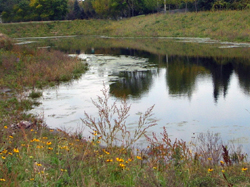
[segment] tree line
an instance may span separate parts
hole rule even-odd
[[[0,0],[0,14],[4,22],[34,21],[59,20],[64,20],[85,19],[92,18],[119,19],[125,17],[130,17],[145,14],[170,11],[176,9],[183,9],[186,11],[196,11],[219,10],[231,9],[232,10],[240,10],[250,8],[250,0]]]

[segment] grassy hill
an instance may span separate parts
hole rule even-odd
[[[208,37],[225,41],[237,41],[250,42],[250,23],[249,10],[245,10],[243,11],[226,11],[189,13],[169,14],[161,14],[143,15],[131,18],[119,20],[120,21],[108,20],[83,20],[65,21],[43,22],[30,22],[22,23],[0,24],[0,32],[4,33],[11,37],[22,37],[64,35],[99,35],[123,37],[199,37]]]

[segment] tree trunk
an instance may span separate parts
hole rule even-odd
[[[166,0],[164,0],[164,13],[166,13]]]

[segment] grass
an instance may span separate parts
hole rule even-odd
[[[85,65],[77,59],[68,56],[61,52],[57,51],[49,51],[46,49],[32,49],[28,47],[13,45],[6,50],[4,47],[0,49],[0,88],[6,87],[15,89],[23,91],[23,88],[27,87],[28,88],[42,87],[51,83],[58,83],[62,81],[68,81],[74,78],[79,78],[79,74],[80,74],[86,70],[86,65]],[[7,40],[4,38],[0,38],[0,40]]]
[[[250,20],[249,15],[249,10],[237,11],[229,11],[201,12],[196,13],[194,12],[174,14],[156,14],[134,17],[117,21],[107,20],[83,20],[65,21],[43,22],[32,22],[9,24],[0,24],[0,32],[7,34],[12,37],[50,36],[71,35],[101,35],[121,37],[197,37],[207,37],[224,41],[250,42],[249,34],[250,30],[249,24]]]

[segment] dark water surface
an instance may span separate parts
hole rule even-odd
[[[114,39],[77,37],[79,38],[39,40],[35,45],[48,46],[61,50],[70,54],[101,54],[105,55],[105,60],[95,60],[94,64],[90,64],[90,68],[79,80],[63,84],[56,88],[51,88],[44,91],[41,105],[30,112],[43,115],[47,123],[50,127],[62,127],[75,129],[82,125],[80,118],[84,118],[84,111],[92,115],[96,115],[96,110],[91,102],[91,98],[95,100],[97,95],[101,95],[101,91],[104,82],[109,87],[112,100],[120,99],[125,95],[128,102],[132,105],[128,127],[132,131],[137,126],[133,123],[138,117],[138,113],[143,112],[150,106],[155,105],[154,112],[155,118],[159,119],[158,125],[150,129],[148,135],[152,132],[161,133],[163,125],[167,127],[168,132],[171,137],[189,141],[194,134],[210,131],[221,135],[223,141],[232,141],[243,145],[246,151],[248,148],[250,132],[250,48],[235,44],[219,43],[214,41],[157,39]],[[144,69],[133,70],[129,68],[125,70],[109,64],[110,55],[124,60],[132,60],[146,61]],[[96,56],[90,56],[87,60],[92,59]]]

